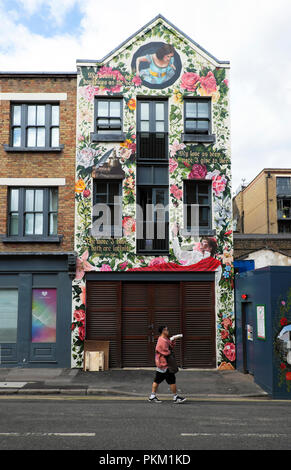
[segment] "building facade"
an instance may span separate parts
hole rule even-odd
[[[109,367],[152,367],[154,363],[154,347],[160,324],[167,324],[173,333],[183,333],[183,340],[177,343],[176,354],[181,367],[233,368],[235,361],[233,295],[233,258],[229,100],[229,63],[215,58],[160,15],[101,60],[77,60],[77,117],[75,247],[78,256],[76,275],[73,285],[72,348],[72,366],[82,367],[84,340],[110,341]]]
[[[1,232],[0,239],[0,355],[1,367],[71,367],[71,302],[72,280],[75,276],[76,258],[74,251],[74,198],[76,127],[76,72],[62,73],[28,72],[24,73],[2,72],[0,76],[0,116],[1,122],[0,169]]]
[[[235,232],[242,234],[291,234],[291,169],[279,169],[273,168],[271,169],[264,169],[246,186],[242,187],[233,200],[233,213]]]

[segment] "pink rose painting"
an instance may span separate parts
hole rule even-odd
[[[84,275],[85,271],[92,271],[96,269],[95,267],[90,264],[87,260],[89,255],[88,250],[86,250],[81,256],[80,258],[77,258],[76,265],[76,275],[75,279],[78,280],[82,279]]]
[[[140,86],[142,83],[142,81],[140,77],[136,75],[135,75],[132,80],[132,82],[133,82],[135,86]]]
[[[84,321],[85,319],[85,311],[82,309],[78,309],[80,310],[75,310],[74,313],[74,317],[76,321]]]
[[[180,200],[181,199],[183,194],[181,189],[179,189],[177,185],[172,185],[170,188],[170,193],[176,198]]]
[[[165,259],[162,257],[157,257],[153,259],[152,259],[149,264],[150,267],[165,263]]]
[[[175,160],[171,158],[169,160],[169,172],[172,173],[176,170],[178,166],[178,162]]]
[[[191,171],[188,176],[188,179],[205,179],[207,174],[207,169],[205,165],[203,164],[194,164]]]
[[[235,359],[235,345],[232,343],[226,343],[224,349],[223,348],[223,353],[229,361],[233,362]]]
[[[196,90],[198,83],[200,79],[199,75],[193,72],[187,72],[185,73],[184,73],[181,79],[181,88],[182,88],[188,91],[192,91],[192,92]]]
[[[227,183],[227,180],[225,176],[220,174],[219,170],[215,170],[212,172],[207,173],[206,179],[212,179],[212,184],[213,190],[216,196],[220,196],[224,191]]]

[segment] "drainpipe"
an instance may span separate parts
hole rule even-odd
[[[271,177],[271,176],[270,172],[267,173],[266,182],[266,189],[267,207],[267,232],[269,235],[270,231],[270,225],[269,208],[269,196],[268,181]]]

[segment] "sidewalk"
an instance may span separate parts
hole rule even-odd
[[[99,372],[90,372],[79,369],[54,369],[0,368],[0,395],[18,394],[23,395],[48,395],[60,394],[73,395],[89,395],[135,397],[147,397],[151,390],[151,386],[155,373],[154,369],[123,370],[116,369]],[[231,371],[207,370],[180,370],[177,376],[177,382],[178,392],[187,397],[231,398],[238,397],[268,397],[265,391],[255,384],[252,376],[243,374],[235,370]],[[159,396],[170,396],[171,392],[168,385],[164,382],[159,386]]]

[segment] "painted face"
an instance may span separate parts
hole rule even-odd
[[[210,251],[209,244],[208,246],[208,241],[206,240],[202,240],[201,245],[201,249],[204,251]]]
[[[168,54],[163,57],[163,61],[167,63],[169,63],[171,59],[174,55],[175,54],[171,53],[169,54]]]

